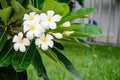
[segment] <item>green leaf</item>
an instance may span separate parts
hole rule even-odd
[[[0,53],[0,67],[6,67],[11,63],[13,55],[14,55],[13,45],[12,44],[12,40],[10,40],[12,39],[8,40],[4,46],[2,51]]]
[[[38,53],[43,53],[56,62],[57,62],[57,56],[52,53],[51,50],[48,49],[47,51],[44,51],[39,48],[36,49],[40,52]]]
[[[62,25],[56,28],[58,29],[54,30],[53,31],[56,32],[61,32],[74,30],[81,27],[83,25],[77,24],[72,24],[68,27],[63,27]],[[51,31],[53,30],[49,30]]]
[[[55,48],[50,49],[56,54],[58,58],[64,65],[69,72],[74,76],[74,80],[81,80],[81,78],[79,74],[73,65],[61,52]]]
[[[26,51],[27,52],[22,53],[22,52],[17,51],[13,57],[12,64],[14,68],[17,72],[21,72],[25,70],[30,64],[33,58],[35,53],[36,47],[34,44],[34,42],[33,40],[30,46],[28,46],[28,47]]]
[[[62,16],[66,16],[70,11],[69,5],[64,3],[60,4],[63,6],[64,10]]]
[[[0,17],[4,23],[6,25],[7,25],[7,21],[10,16],[11,12],[11,7],[7,7],[9,8],[5,8],[1,10],[0,11]]]
[[[69,13],[67,16],[63,17],[59,24],[61,24],[65,22],[66,21],[75,20],[73,19],[82,18],[86,18],[87,16],[85,15],[95,12],[96,9],[94,8],[84,8],[79,10],[78,10],[74,12]]]
[[[101,36],[102,35],[102,32],[101,29],[97,26],[92,24],[85,24],[85,25],[83,25],[83,26],[75,30],[79,33],[83,35],[85,35],[85,38],[87,35],[88,37],[96,37],[96,36]],[[84,36],[83,37],[84,37]]]
[[[7,36],[6,32],[7,28],[0,34],[0,53],[1,51],[2,50],[4,45],[7,40]]]
[[[0,0],[2,8],[4,8],[8,7],[7,2],[6,0]]]
[[[11,0],[11,4],[13,9],[14,9],[16,13],[18,13],[22,11],[25,11],[25,9],[19,2],[15,0]]]
[[[36,4],[38,9],[42,9],[44,1],[45,0],[36,0]]]
[[[42,61],[41,54],[40,56],[39,51],[36,51],[35,58],[34,56],[33,63],[34,67],[39,77],[43,76],[44,80],[49,80],[44,66]]]
[[[63,45],[55,41],[54,42],[54,47],[55,47],[61,50],[65,50],[64,49]]]
[[[56,0],[59,2],[64,3],[68,3],[72,1],[73,0]]]
[[[22,72],[16,72],[10,64],[8,67],[0,67],[0,80],[27,80],[27,72],[26,71]]]
[[[89,45],[81,42],[82,43],[75,41],[77,40],[71,39],[65,39],[59,40],[55,39],[55,41],[63,45],[64,46],[69,46],[70,45],[82,47],[89,47]]]
[[[58,14],[62,15],[64,10],[64,9],[63,5],[62,5],[54,0],[45,0],[44,2],[42,11],[45,12],[49,10],[51,10],[55,11],[56,14]]]
[[[23,17],[24,15],[25,14],[29,12],[29,10],[25,10],[27,11],[22,11],[19,13],[15,13],[11,18],[9,21],[9,25],[10,24],[17,21],[19,19]]]
[[[40,11],[39,9],[34,7],[35,6],[30,5],[26,6],[28,7],[28,9],[32,10],[34,12],[41,13],[41,9]]]

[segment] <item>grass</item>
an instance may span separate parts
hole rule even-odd
[[[82,78],[82,80],[120,80],[120,47],[111,46],[103,45],[91,45],[91,47],[89,48],[85,48],[70,46],[66,46],[65,50],[61,52],[74,64],[72,65],[74,65],[81,76]],[[58,63],[55,62],[46,56],[47,55],[42,54],[42,58],[44,62],[45,67],[46,67],[48,75],[50,80],[75,80],[72,77],[72,76],[63,66]],[[28,70],[29,80],[44,80],[41,78],[37,77],[37,76],[33,70],[32,66],[29,66]]]

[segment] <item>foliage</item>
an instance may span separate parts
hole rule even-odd
[[[95,11],[95,9],[93,8],[86,8],[79,10],[75,12],[70,12],[69,6],[65,3],[60,3],[54,0],[9,0],[0,0],[1,5],[0,6],[0,67],[10,70],[12,70],[13,74],[19,73],[21,73],[16,75],[24,76],[25,77],[26,71],[25,71],[30,64],[34,66],[36,72],[37,72],[39,77],[43,77],[45,79],[43,80],[47,80],[49,79],[47,75],[45,67],[42,61],[41,55],[41,51],[42,52],[55,61],[58,62],[64,66],[73,76],[75,80],[80,80],[81,78],[79,74],[76,70],[75,68],[69,60],[59,51],[64,49],[64,44],[76,46],[88,46],[85,42],[81,40],[84,37],[92,37],[99,36],[102,34],[101,30],[98,26],[87,24],[77,23],[79,24],[72,24],[68,26],[68,22],[66,27],[66,22],[73,20],[77,18],[86,18],[86,15],[91,13]],[[56,23],[57,28],[53,29],[47,29],[45,33],[48,33],[55,37],[54,38],[53,40],[54,46],[50,47],[46,50],[45,51],[35,45],[35,41],[36,37],[32,40],[30,40],[30,45],[26,47],[26,51],[25,52],[21,52],[16,50],[15,44],[12,43],[16,41],[17,40],[13,39],[17,37],[16,35],[17,33],[19,37],[20,36],[23,34],[18,34],[19,33],[20,32],[24,32],[23,30],[24,24],[24,19],[23,21],[24,16],[30,13],[31,12],[35,12],[38,14],[46,13],[46,12],[50,10],[52,10],[56,13],[54,14],[58,14],[63,17]],[[5,73],[2,74],[0,74],[0,76],[2,80],[6,80],[11,79],[5,75]],[[57,35],[58,36],[53,35],[53,33],[62,33],[58,35],[63,35],[62,39],[58,39],[61,38]],[[20,80],[20,78],[18,76],[11,80]],[[21,38],[19,42],[19,43],[23,43],[23,38]],[[26,33],[24,33],[23,36],[24,38]],[[27,80],[27,78],[24,78],[24,79],[21,80]],[[79,41],[78,39],[79,37]]]

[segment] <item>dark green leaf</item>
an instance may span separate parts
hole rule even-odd
[[[74,80],[81,80],[81,78],[79,74],[76,70],[72,63],[58,50],[55,48],[50,49],[56,54],[58,58],[64,65],[69,72],[74,76]]]
[[[0,67],[5,67],[9,65],[11,63],[14,53],[12,42],[11,38],[10,40],[7,41],[2,50],[0,53]]]
[[[20,72],[16,72],[10,64],[8,67],[0,67],[0,80],[27,80],[27,72],[26,71]]]
[[[69,13],[67,16],[63,17],[61,21],[60,22],[61,24],[65,22],[66,21],[75,20],[73,19],[82,18],[86,18],[87,16],[85,15],[95,12],[96,9],[94,8],[84,8],[79,10],[78,10],[74,12]]]
[[[57,62],[57,56],[52,53],[51,50],[44,51],[39,48],[36,49],[40,52],[38,53],[43,53],[56,62]]]
[[[29,12],[29,10],[25,10],[27,11],[22,11],[19,13],[15,13],[9,21],[9,25],[10,24],[17,21],[19,19],[23,17],[24,15],[25,14]]]
[[[70,0],[56,0],[59,2],[64,3],[68,3],[72,1]]]
[[[83,6],[84,4],[83,5],[84,1],[85,0],[77,0],[79,4]]]
[[[18,13],[22,11],[25,11],[25,9],[19,2],[15,0],[11,0],[11,4],[13,9],[14,9],[16,13]]]
[[[8,7],[7,2],[6,0],[0,0],[2,8],[4,8]]]
[[[34,67],[36,70],[39,77],[43,76],[44,80],[49,80],[44,66],[42,61],[41,54],[40,56],[39,51],[36,51],[36,52],[33,62]]]
[[[54,42],[54,46],[59,49],[61,50],[65,50],[64,49],[63,45],[55,41]]]
[[[51,10],[55,11],[56,14],[58,14],[62,15],[64,10],[64,9],[63,5],[62,5],[54,0],[45,0],[42,11],[45,12],[49,10]]]
[[[7,25],[7,21],[10,16],[11,12],[11,7],[7,7],[9,8],[5,8],[1,10],[0,11],[0,17],[4,23],[6,25]]]
[[[22,52],[17,51],[13,57],[12,64],[14,68],[17,72],[21,72],[25,70],[30,64],[33,58],[35,53],[36,47],[34,44],[34,41],[32,41],[31,45],[27,47],[27,48],[26,52],[22,53]]]
[[[36,4],[38,9],[42,9],[44,1],[45,0],[36,0]]]
[[[5,43],[7,39],[7,34],[6,33],[7,27],[0,35],[0,53],[1,51],[2,50]]]

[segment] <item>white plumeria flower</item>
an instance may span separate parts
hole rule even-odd
[[[29,46],[30,45],[30,41],[26,38],[23,38],[23,33],[21,32],[19,32],[17,36],[16,34],[13,39],[14,44],[15,42],[14,47],[15,51],[21,50],[19,51],[24,52],[26,51],[26,47],[24,46]]]
[[[58,39],[59,39],[63,38],[63,34],[61,33],[51,33]]]
[[[61,25],[65,27],[70,27],[71,23],[68,21],[64,23]]]
[[[73,31],[64,31],[64,34],[67,36],[69,36],[75,32]]]
[[[40,24],[37,23],[29,23],[29,25],[24,25],[23,29],[24,33],[26,33],[26,36],[30,40],[33,39],[34,37],[39,37],[44,32],[46,31],[41,27]],[[27,33],[26,32],[27,32]]]
[[[28,14],[25,14],[23,19],[24,21],[23,25],[24,23],[24,25],[28,24],[32,22],[39,22],[40,18],[41,17],[37,14],[35,13],[37,12],[32,12]]]
[[[46,12],[48,13],[47,14],[43,13],[40,14],[40,18],[42,19],[41,24],[45,29],[50,29],[48,28],[52,29],[56,29],[56,25],[57,27],[56,22],[60,21],[62,17],[58,14],[55,14],[54,16],[54,11],[50,10]]]
[[[49,34],[46,35],[46,37],[44,33],[43,35],[42,35],[38,38],[35,40],[35,44],[40,47],[41,47],[42,50],[47,50],[49,46],[51,48],[52,48],[54,43],[53,42],[52,40],[53,38],[54,37]]]

